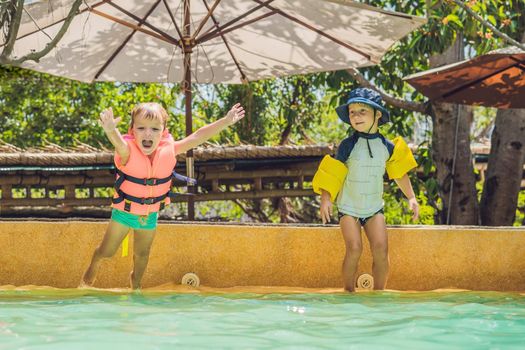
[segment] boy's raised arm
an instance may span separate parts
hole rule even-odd
[[[241,105],[237,102],[224,117],[199,129],[195,132],[183,139],[176,142],[176,149],[178,154],[183,153],[203,143],[213,136],[242,119],[245,115],[245,111]]]
[[[128,160],[130,151],[129,150],[128,145],[120,133],[116,126],[117,126],[122,117],[114,118],[112,108],[110,107],[100,113],[99,119],[99,123],[104,130],[108,138],[115,148],[115,150],[120,157],[123,164],[125,164]]]

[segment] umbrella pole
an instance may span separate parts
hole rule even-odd
[[[185,114],[186,136],[192,135],[192,111],[191,64],[191,58],[192,46],[190,38],[190,0],[184,0],[184,35],[183,42],[185,75],[183,84],[185,96]],[[197,193],[194,185],[188,184],[187,191],[189,194],[187,204],[188,220],[193,221],[195,217],[194,199],[191,194]],[[187,151],[186,158],[186,166],[187,176],[194,179],[194,168],[193,149]]]
[[[185,78],[184,82],[185,96],[185,109],[186,131],[186,136],[192,135],[192,107],[191,100],[192,102],[191,79],[190,70],[191,54],[187,53],[184,58],[186,67]],[[186,154],[186,164],[187,176],[194,179],[194,166],[193,149],[189,149]],[[192,195],[189,194],[187,204],[188,220],[193,221],[195,218],[194,199]],[[194,185],[188,184],[187,192],[191,194],[196,193],[196,189]]]

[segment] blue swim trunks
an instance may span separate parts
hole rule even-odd
[[[131,228],[136,229],[151,230],[156,229],[157,225],[158,217],[158,212],[153,212],[146,216],[138,215],[126,212],[116,209],[112,209],[111,219],[121,224]]]

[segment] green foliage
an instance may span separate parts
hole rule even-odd
[[[310,134],[311,130],[316,128],[326,115],[334,112],[327,107],[329,102],[323,89],[326,85],[324,74],[312,74],[310,75],[289,77],[253,82],[243,85],[216,85],[217,100],[205,103],[210,105],[209,109],[215,112],[214,118],[224,115],[233,104],[240,103],[245,107],[247,113],[244,121],[236,125],[220,135],[219,142],[229,141],[238,139],[242,142],[261,145],[271,145],[293,143],[318,142],[310,139],[315,135]]]
[[[88,84],[16,68],[0,67],[0,138],[6,142],[22,147],[39,146],[45,141],[65,146],[74,144],[75,140],[96,146],[105,145],[109,148],[110,144],[97,122],[99,113],[105,108],[112,107],[116,116],[122,116],[124,121],[120,126],[121,131],[126,132],[129,122],[129,114],[134,105],[139,102],[158,101],[169,107],[176,104],[170,87],[159,84],[134,84],[100,83]],[[181,129],[177,122],[177,118],[172,118],[169,124],[177,130]]]
[[[269,82],[255,82],[242,85],[219,85],[215,87],[219,96],[213,105],[215,110],[215,115],[219,115],[227,113],[228,109],[236,103],[241,103],[246,110],[246,116],[242,123],[239,123],[230,130],[228,130],[220,136],[223,139],[218,142],[230,141],[237,138],[232,136],[235,132],[238,139],[250,144],[255,144],[262,145],[267,144],[271,141],[270,128],[274,118],[266,112],[271,100],[268,93]]]
[[[481,141],[488,138],[490,136],[490,132],[493,125],[496,117],[497,109],[493,108],[489,108],[478,106],[473,109],[474,115],[471,134],[472,140],[477,141]]]
[[[208,221],[243,221],[246,215],[240,207],[231,201],[214,201],[210,202],[198,202],[195,208],[197,218]]]
[[[385,220],[388,225],[398,225],[417,224],[430,225],[434,224],[435,209],[431,206],[427,204],[428,200],[423,191],[419,192],[417,197],[420,208],[418,221],[414,222],[412,218],[413,213],[409,208],[405,199],[401,191],[396,188],[391,188],[384,192],[384,202]]]
[[[521,226],[525,225],[525,190],[521,190],[519,194],[518,199],[518,203],[516,211],[516,215],[515,220],[513,225],[516,226]]]

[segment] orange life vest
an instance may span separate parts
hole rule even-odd
[[[165,129],[160,142],[154,154],[153,161],[140,150],[133,135],[127,134],[123,136],[129,147],[130,153],[129,158],[126,164],[122,165],[120,156],[116,153],[114,159],[117,173],[116,177],[115,190],[112,207],[120,210],[125,211],[138,215],[146,215],[163,209],[164,205],[170,203],[170,192],[173,174],[176,163],[175,142],[170,134]]]

